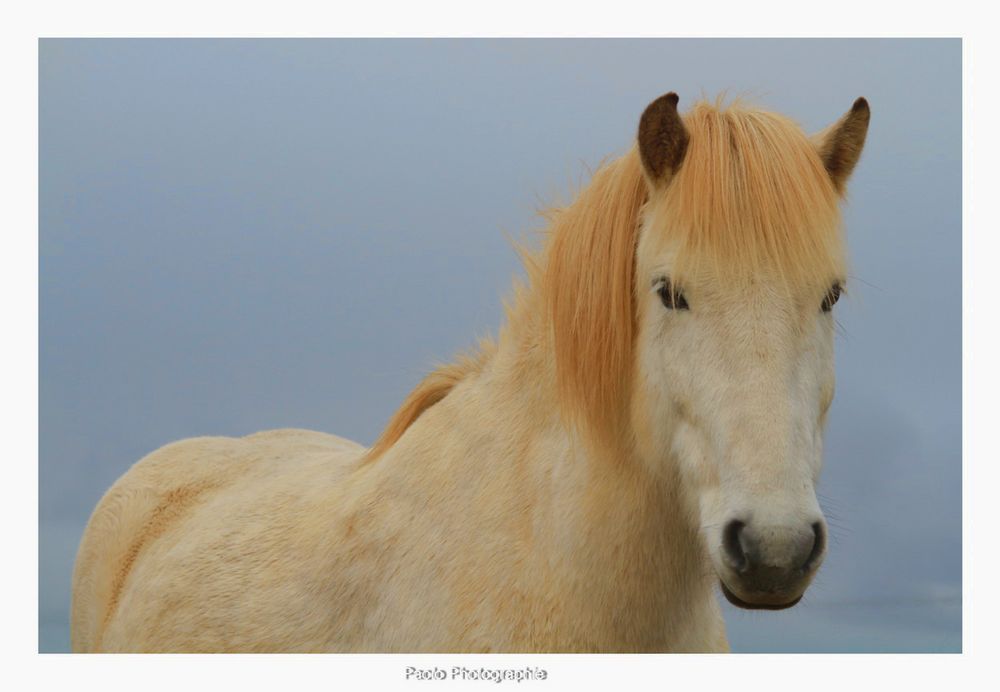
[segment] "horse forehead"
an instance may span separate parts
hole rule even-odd
[[[776,273],[772,275],[760,274],[741,277],[738,270],[728,271],[723,267],[718,270],[683,282],[702,296],[703,300],[715,307],[721,308],[721,312],[743,314],[750,313],[759,316],[796,312],[807,302],[811,302],[818,290],[812,282],[787,280]]]
[[[805,332],[813,312],[810,308],[815,301],[815,287],[804,285],[791,285],[777,281],[758,281],[736,285],[715,283],[700,287],[699,296],[700,311],[709,324],[728,337],[763,342],[794,341]]]

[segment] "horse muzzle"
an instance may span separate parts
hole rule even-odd
[[[720,582],[723,593],[732,604],[742,608],[779,610],[791,607],[798,603],[825,556],[826,532],[822,520],[799,527],[755,526],[739,520],[729,521],[723,530],[722,549],[723,568],[720,572]]]

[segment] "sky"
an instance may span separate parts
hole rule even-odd
[[[837,395],[829,416],[820,499],[830,525],[830,550],[818,577],[798,607],[782,612],[747,612],[723,605],[733,651],[952,652],[961,650],[961,43],[958,39],[328,40],[169,40],[45,39],[39,49],[39,651],[67,651],[71,570],[83,526],[103,492],[140,457],[170,441],[200,435],[240,435],[280,427],[312,428],[370,444],[408,391],[429,369],[499,328],[512,277],[522,272],[510,240],[530,239],[542,225],[537,210],[566,201],[600,162],[628,150],[644,106],[666,91],[678,92],[682,111],[699,97],[738,96],[791,117],[812,133],[835,121],[862,94],[871,103],[872,119],[864,154],[850,182],[844,215],[851,258],[848,293],[837,305]]]

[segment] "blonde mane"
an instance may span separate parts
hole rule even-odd
[[[682,117],[691,139],[682,164],[658,200],[668,227],[657,230],[677,246],[674,282],[709,270],[722,280],[735,281],[767,273],[775,274],[788,286],[803,284],[820,286],[844,275],[845,265],[837,191],[814,145],[794,122],[783,116],[734,103],[726,107],[702,101]],[[570,206],[549,212],[548,240],[537,257],[526,257],[531,294],[541,299],[554,357],[558,400],[564,416],[592,441],[617,447],[627,426],[636,332],[635,254],[648,188],[636,146],[629,153],[600,167]],[[416,387],[390,421],[366,458],[373,459],[392,446],[421,413],[445,397],[461,380],[481,370],[496,349],[490,345],[478,353],[433,371]],[[540,304],[522,297],[516,301],[522,309]]]
[[[551,226],[551,238],[543,253],[539,286],[548,319],[554,352],[558,398],[563,414],[582,431],[594,434],[591,441],[610,440],[611,432],[623,429],[628,383],[625,378],[631,370],[636,323],[634,289],[635,254],[640,211],[648,193],[636,150],[598,169],[592,179],[573,204],[555,214]]]
[[[390,419],[380,436],[365,455],[365,461],[374,460],[390,448],[417,419],[422,413],[448,395],[456,385],[471,375],[480,372],[495,350],[495,343],[489,340],[483,340],[476,351],[458,357],[455,362],[441,365],[426,376],[411,392]]]

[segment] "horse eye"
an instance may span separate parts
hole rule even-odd
[[[835,282],[831,287],[824,299],[821,306],[822,312],[830,312],[834,304],[836,304],[843,290],[841,284]]]
[[[671,284],[669,280],[665,279],[661,281],[657,290],[665,307],[668,309],[689,310],[689,306],[683,294]]]

